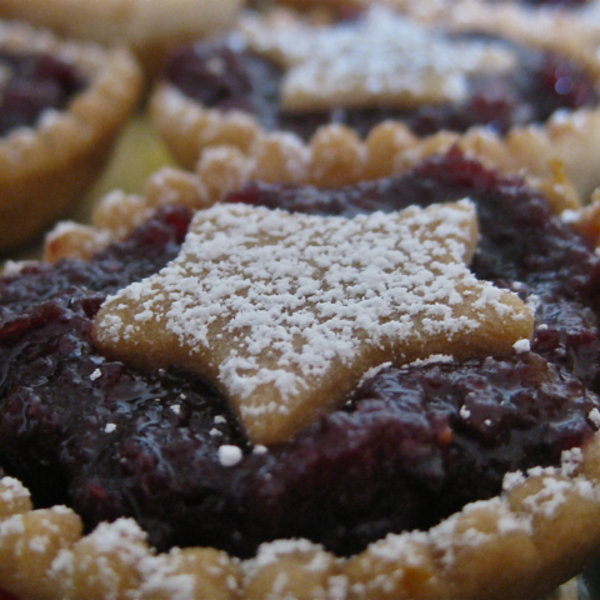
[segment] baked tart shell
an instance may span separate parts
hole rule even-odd
[[[99,173],[118,132],[137,104],[142,91],[142,76],[136,61],[125,49],[105,50],[97,46],[60,41],[48,33],[8,22],[0,27],[0,44],[3,48],[17,52],[47,52],[74,63],[87,80],[87,87],[72,99],[64,111],[43,115],[35,127],[15,129],[0,141],[0,183],[3,191],[0,203],[0,251],[23,243],[53,222],[73,204]]]

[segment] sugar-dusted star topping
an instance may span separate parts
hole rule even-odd
[[[456,40],[409,20],[383,7],[370,9],[362,20],[326,26],[313,26],[298,20],[249,16],[242,22],[241,29],[250,48],[273,59],[286,69],[281,91],[283,108],[292,111],[320,110],[333,107],[348,108],[384,105],[406,107],[427,103],[459,102],[467,96],[469,76],[475,73],[507,70],[516,67],[516,58],[512,51],[497,42],[470,39]]]
[[[136,365],[153,368],[177,364],[202,374],[225,393],[253,442],[267,444],[286,439],[319,416],[339,405],[368,370],[386,361],[402,364],[437,353],[462,357],[513,352],[515,341],[532,336],[532,313],[515,295],[475,278],[466,265],[474,252],[478,235],[474,209],[469,200],[424,208],[413,207],[397,213],[362,215],[351,219],[302,215],[246,205],[221,204],[197,213],[179,256],[156,275],[127,287],[105,302],[96,320],[96,339],[106,352]]]

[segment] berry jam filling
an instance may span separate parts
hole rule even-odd
[[[512,128],[546,121],[557,109],[575,109],[595,104],[598,99],[592,79],[584,70],[572,62],[554,53],[514,47],[519,57],[519,69],[504,75],[495,74],[472,76],[470,83],[470,91],[465,102],[454,104],[428,104],[410,110],[382,106],[371,109],[333,109],[327,112],[294,114],[287,114],[281,110],[279,103],[279,86],[283,72],[267,60],[249,51],[236,49],[223,44],[197,43],[182,48],[172,55],[166,67],[164,77],[184,94],[206,106],[229,110],[237,109],[254,114],[266,130],[281,129],[294,132],[304,139],[309,139],[319,126],[328,123],[341,123],[349,125],[364,136],[376,125],[387,119],[403,120],[416,135],[428,135],[444,129],[462,132],[475,125],[487,125],[500,134],[505,134]]]
[[[2,82],[0,86],[0,135],[4,135],[19,127],[34,127],[44,110],[63,110],[71,98],[85,87],[85,82],[74,66],[49,55],[43,54],[20,54],[0,51],[0,71],[2,75]]]
[[[31,489],[36,507],[65,502],[82,515],[88,530],[101,521],[131,515],[148,531],[150,542],[162,550],[175,545],[215,546],[241,556],[251,556],[262,541],[293,536],[307,537],[342,555],[354,553],[390,532],[430,527],[468,502],[498,494],[505,473],[534,466],[558,464],[562,450],[586,444],[596,429],[589,412],[599,407],[597,369],[599,354],[596,311],[600,262],[571,229],[553,216],[544,199],[516,179],[502,177],[455,152],[427,161],[406,175],[336,190],[253,184],[229,200],[317,213],[346,215],[471,197],[478,207],[482,239],[473,267],[476,272],[518,292],[525,299],[537,296],[537,325],[531,351],[509,356],[475,359],[459,364],[447,361],[383,369],[362,384],[344,406],[299,432],[293,439],[267,449],[251,447],[224,400],[195,375],[174,369],[145,374],[97,353],[91,338],[92,319],[106,295],[155,271],[177,254],[190,217],[183,209],[164,209],[123,243],[113,245],[88,262],[64,261],[54,266],[33,266],[0,281],[0,464],[6,473],[19,478]],[[226,466],[220,462],[220,447],[238,445],[244,455],[237,464]]]

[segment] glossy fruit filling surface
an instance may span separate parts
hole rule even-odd
[[[74,94],[80,92],[85,86],[83,77],[73,65],[47,54],[38,54],[16,53],[0,50],[0,71],[2,75],[0,86],[0,135],[4,135],[19,127],[34,127],[44,111],[64,109]]]
[[[537,306],[535,335],[529,351],[456,363],[447,357],[399,368],[385,367],[364,381],[341,408],[307,427],[285,442],[267,448],[253,446],[243,434],[225,400],[197,377],[176,369],[144,373],[100,355],[91,339],[92,320],[106,295],[159,269],[178,253],[190,216],[180,208],[165,208],[123,242],[109,247],[89,262],[71,261],[29,267],[0,281],[0,466],[7,474],[20,478],[31,490],[37,507],[66,503],[81,514],[89,530],[101,521],[131,515],[148,531],[150,542],[162,550],[175,545],[212,546],[250,557],[262,541],[297,536],[310,538],[343,555],[354,553],[390,532],[429,527],[472,501],[499,493],[505,473],[559,462],[562,451],[585,444],[597,429],[600,385],[597,305],[600,261],[575,232],[553,215],[545,199],[516,179],[502,177],[453,151],[447,156],[431,159],[404,175],[332,190],[251,183],[228,200],[318,214],[352,215],[376,210],[393,211],[411,204],[423,205],[469,197],[476,203],[482,238],[472,266],[476,274],[513,290]],[[226,460],[236,446],[239,460]]]
[[[210,42],[193,44],[182,48],[173,54],[165,69],[165,79],[186,95],[208,107],[215,107],[224,110],[240,110],[252,113],[267,130],[281,129],[294,132],[304,139],[310,138],[319,126],[328,123],[344,123],[366,136],[372,127],[387,119],[403,120],[415,134],[425,136],[444,129],[462,132],[473,126],[484,125],[501,134],[505,134],[512,128],[545,121],[558,109],[574,109],[595,104],[598,99],[592,78],[579,66],[558,54],[511,46],[517,52],[519,67],[508,72],[473,75],[470,79],[466,100],[456,103],[427,104],[405,109],[383,105],[371,108],[350,109],[336,108],[322,112],[285,113],[280,106],[280,84],[283,74],[280,69],[261,56],[235,46]],[[214,68],[216,58],[222,66],[218,69]]]

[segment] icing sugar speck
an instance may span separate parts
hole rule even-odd
[[[237,464],[241,461],[243,456],[242,451],[239,447],[232,445],[225,444],[219,447],[218,452],[219,460],[222,465],[226,467],[233,466]]]
[[[600,428],[600,412],[597,408],[593,408],[588,415],[588,417],[591,421],[596,427]]]
[[[529,339],[521,339],[523,340],[518,340],[513,346],[515,352],[520,353],[524,353],[529,352],[531,347]]]

